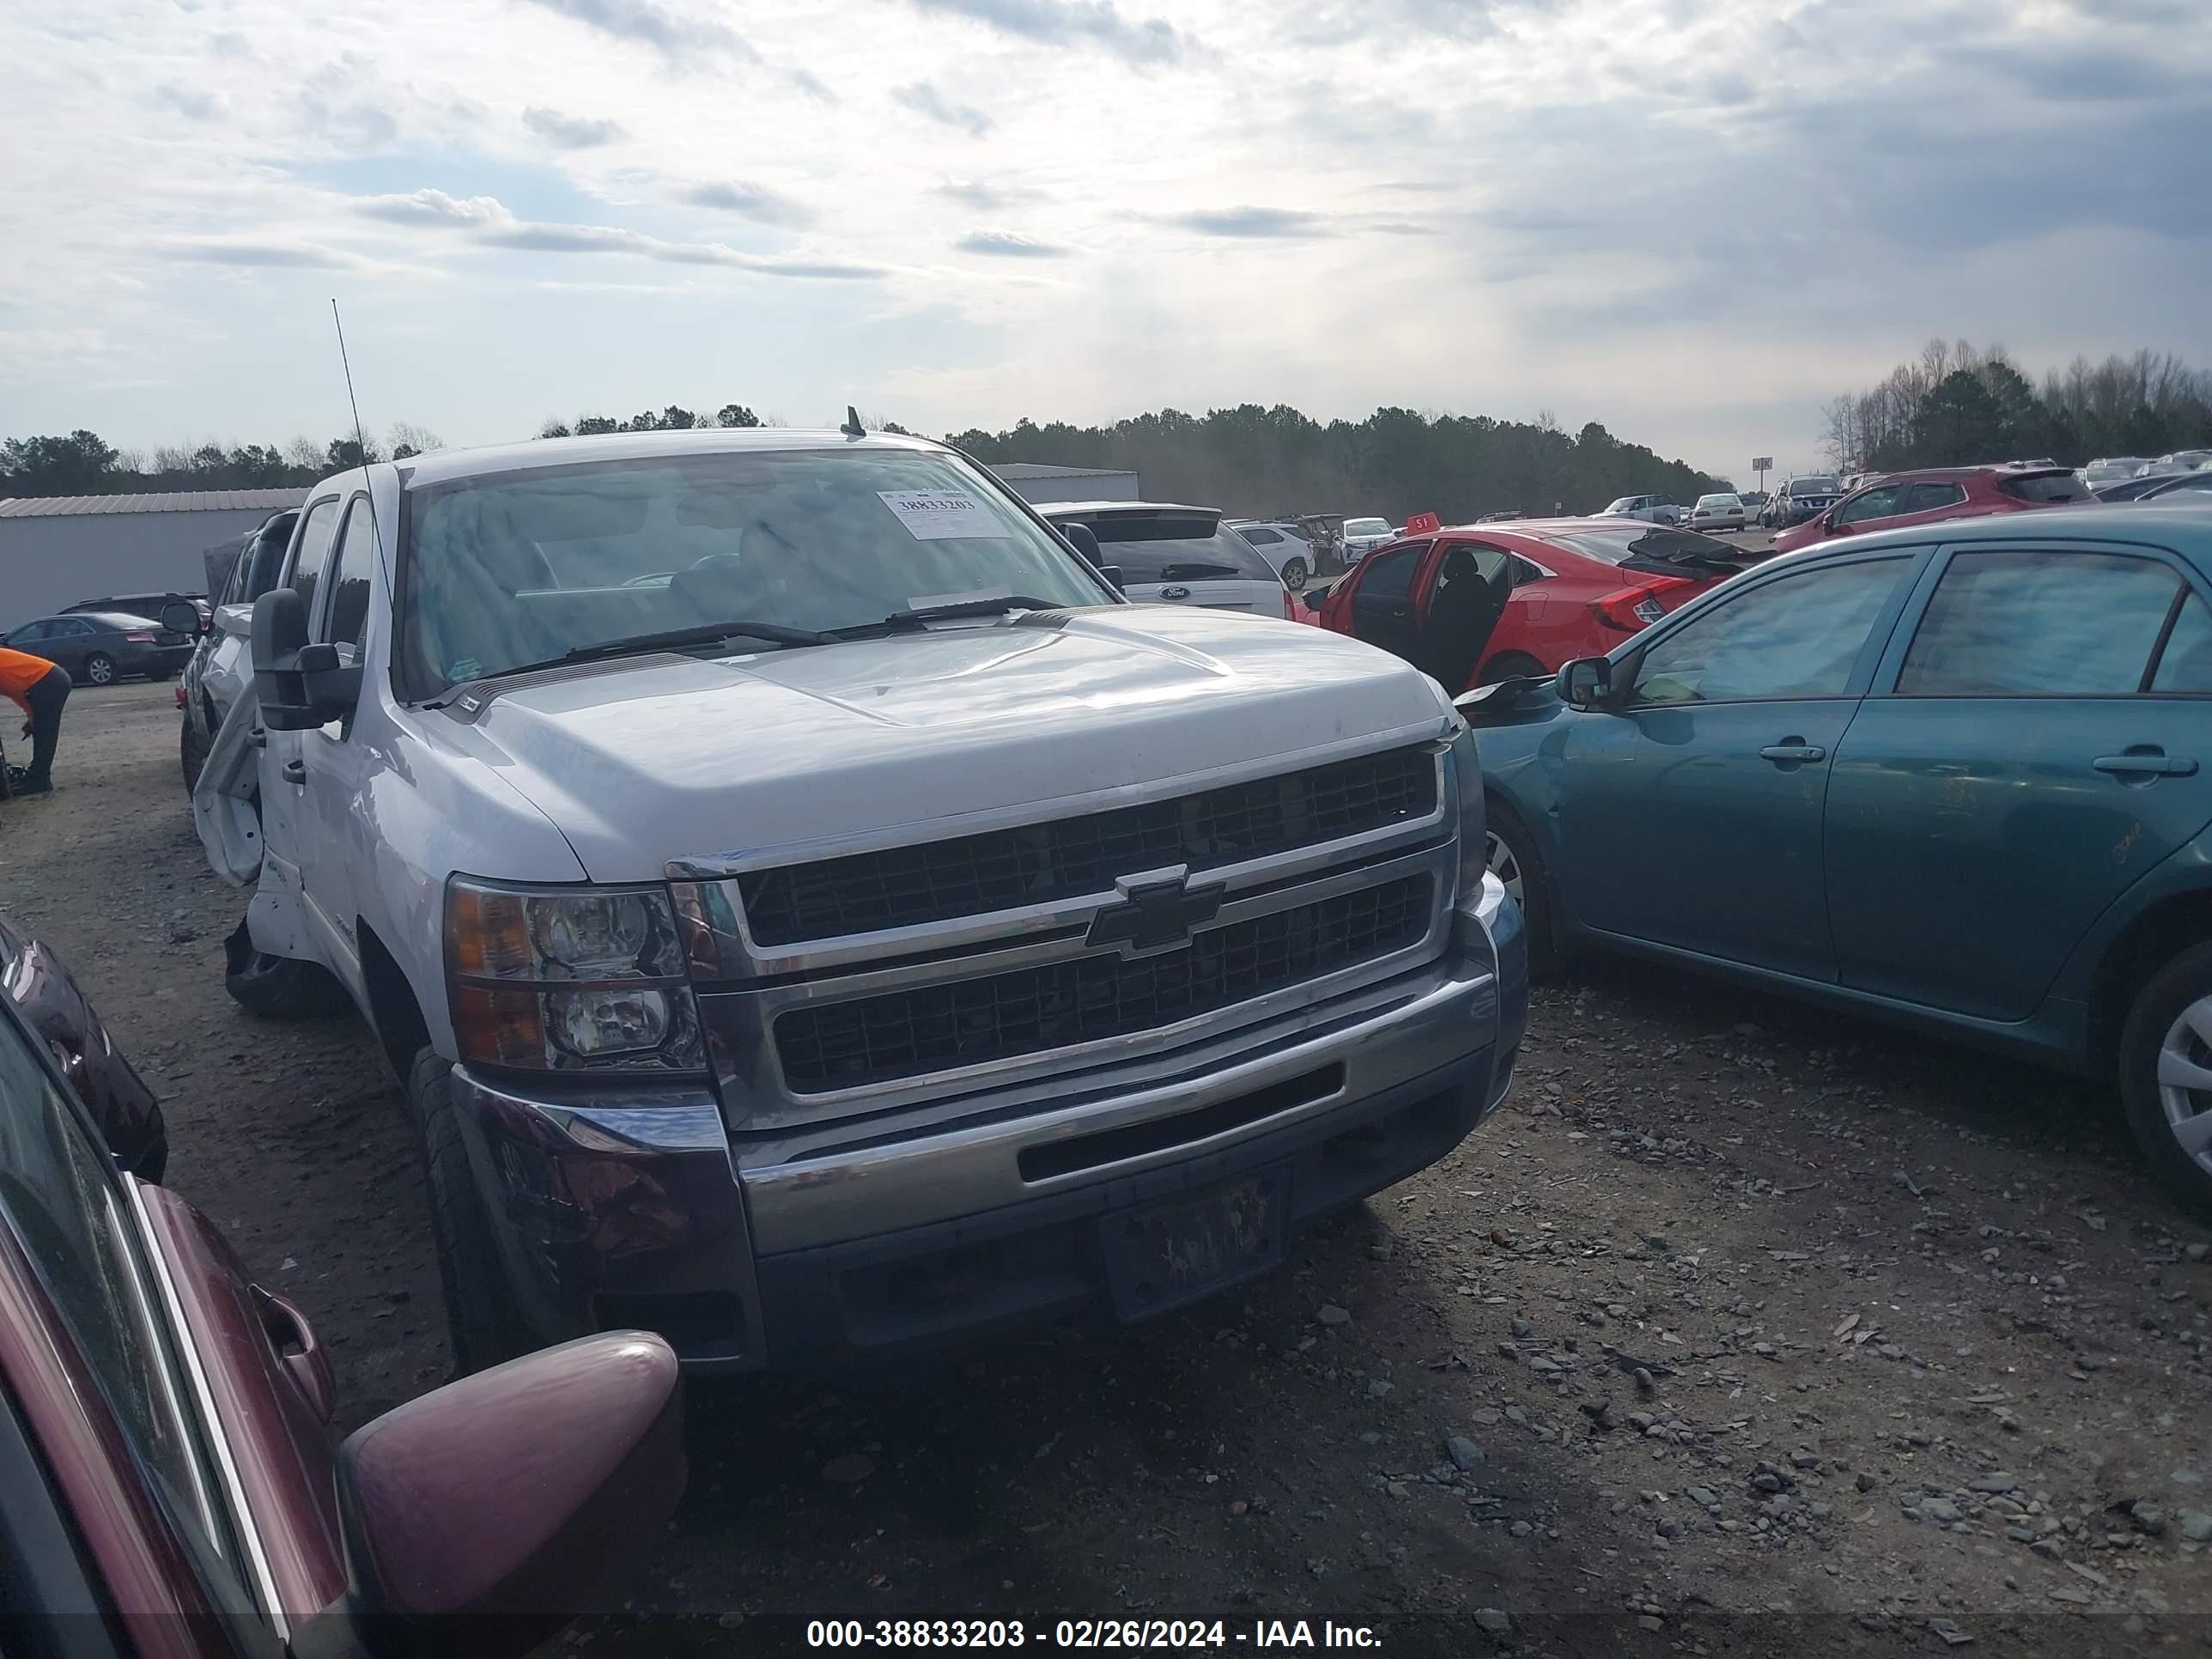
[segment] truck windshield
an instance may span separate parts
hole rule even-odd
[[[1114,596],[1065,549],[956,457],[918,451],[794,449],[659,455],[501,471],[421,485],[406,492],[404,516],[400,658],[403,695],[414,698],[620,639],[741,619],[802,629],[829,630],[877,623],[891,612],[1009,592],[1074,607],[1113,603]],[[742,640],[732,649],[774,648]]]

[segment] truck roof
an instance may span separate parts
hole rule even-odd
[[[856,439],[836,428],[701,428],[684,430],[623,433],[527,441],[507,444],[434,451],[401,461],[374,464],[368,471],[409,487],[547,466],[670,455],[857,448],[945,453],[945,446],[924,438],[877,433]],[[360,476],[363,468],[347,468],[322,480],[309,495],[320,493]]]

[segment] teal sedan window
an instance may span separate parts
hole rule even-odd
[[[2212,694],[2212,609],[2200,598],[2191,594],[2179,616],[2163,652],[2150,689],[2154,692]]]
[[[2173,570],[2154,561],[2123,556],[2053,550],[1959,554],[1953,558],[1936,589],[1899,675],[1899,693],[1922,696],[2127,696],[2141,690],[2179,585]]]
[[[1759,586],[1705,611],[1652,645],[1644,656],[1632,700],[1636,705],[1822,698],[1843,696],[1874,620],[1889,598],[1909,560],[1899,557],[1817,568]]]

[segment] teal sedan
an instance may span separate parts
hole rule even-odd
[[[1997,1048],[2116,1083],[2145,1158],[2179,1198],[2212,1214],[2212,507],[2083,507],[1852,537],[1761,565],[1717,586],[1605,656],[1569,662],[1554,679],[1511,681],[1459,700],[1476,736],[1487,793],[1491,866],[1523,904],[1540,966],[1590,947],[1635,954]]]

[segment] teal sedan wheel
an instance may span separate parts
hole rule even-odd
[[[2131,1128],[2146,1158],[2177,1198],[2201,1213],[2212,1218],[2212,944],[2184,951],[2152,978],[2137,997],[2120,1045],[2120,1085]]]
[[[1492,793],[1486,797],[1486,866],[1521,906],[1525,920],[1532,975],[1549,974],[1565,961],[1557,936],[1553,890],[1541,851],[1520,816],[1499,797]]]
[[[1525,884],[1522,866],[1511,847],[1492,829],[1486,832],[1486,864],[1490,872],[1498,877],[1508,893],[1519,903],[1525,903]]]

